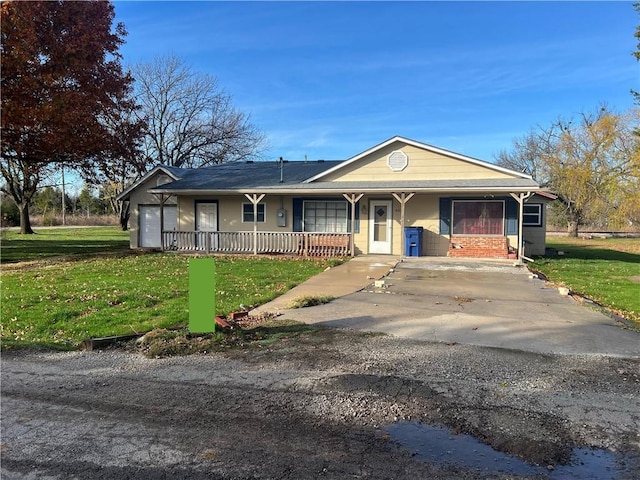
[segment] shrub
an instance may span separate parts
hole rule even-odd
[[[2,227],[11,227],[18,226],[20,222],[19,211],[17,206],[13,200],[3,195],[0,203],[0,207],[2,222]]]
[[[61,224],[61,223],[54,215],[50,214],[45,214],[42,219],[42,225],[45,226],[56,226]]]

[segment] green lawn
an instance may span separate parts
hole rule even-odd
[[[127,233],[108,228],[77,228],[42,230],[37,236],[26,236],[10,233],[2,241],[3,264],[0,278],[1,310],[1,337],[5,345],[18,344],[52,346],[59,348],[73,348],[87,338],[144,332],[158,327],[186,326],[188,322],[188,263],[191,256],[168,253],[136,253],[128,251]],[[240,305],[258,305],[269,301],[333,264],[337,260],[321,260],[231,256],[216,258],[216,314],[223,315],[240,310]],[[65,256],[36,263],[14,263],[20,261]],[[99,252],[127,252],[100,257]]]
[[[159,327],[187,326],[188,322],[188,255],[150,253],[102,259],[98,258],[3,270],[1,278],[2,310],[2,340],[71,348],[86,338],[143,332]],[[329,266],[331,261],[256,257],[217,257],[216,262],[216,314],[223,315],[240,310],[240,305],[254,305],[266,303]]]
[[[540,271],[556,284],[569,287],[573,291],[583,295],[605,306],[640,325],[640,238],[574,239],[563,237],[547,237],[547,245],[566,253],[562,256],[537,259],[530,267]]]
[[[1,240],[0,253],[0,262],[7,263],[36,260],[51,257],[59,256],[88,255],[97,253],[120,252],[128,250],[129,244],[129,232],[125,232],[116,227],[94,227],[82,228],[34,228],[36,235],[22,235],[15,231],[3,231]]]

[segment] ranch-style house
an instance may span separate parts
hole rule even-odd
[[[270,161],[226,163],[203,168],[189,169],[158,165],[120,195],[119,200],[131,202],[130,242],[131,248],[150,248],[182,252],[278,254],[338,256],[366,254],[383,254],[407,256],[441,256],[521,259],[545,253],[545,206],[554,196],[543,191],[531,176],[473,158],[405,138],[396,136],[346,160],[340,161]]]

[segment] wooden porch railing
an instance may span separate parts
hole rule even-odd
[[[162,249],[167,251],[215,253],[254,253],[254,239],[257,243],[257,253],[266,254],[284,254],[309,256],[334,257],[349,256],[350,234],[340,233],[281,232],[259,232],[255,235],[253,231],[239,232],[170,231],[164,231],[162,235]]]

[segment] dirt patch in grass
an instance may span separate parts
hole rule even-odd
[[[288,305],[287,308],[289,309],[293,309],[309,307],[325,304],[331,302],[336,297],[330,296],[304,296],[293,299]]]

